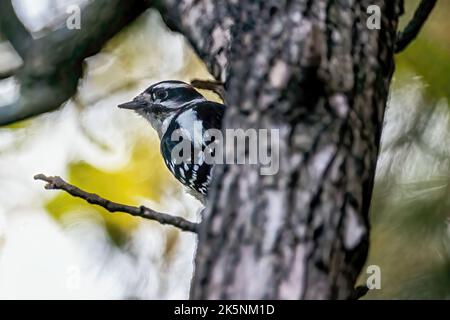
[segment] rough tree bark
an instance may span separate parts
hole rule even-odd
[[[394,54],[398,17],[403,11],[403,0],[280,0],[252,1],[167,0],[145,2],[159,10],[169,27],[184,34],[216,79],[225,83],[227,109],[224,128],[280,129],[280,171],[274,176],[261,176],[257,166],[227,165],[217,167],[204,218],[199,230],[199,239],[191,297],[197,298],[272,298],[305,299],[349,298],[367,255],[369,230],[368,213],[385,106],[394,65]],[[366,25],[367,9],[371,4],[381,7],[381,30],[369,30]],[[98,51],[94,49],[79,56],[79,60]],[[146,6],[133,11],[132,17]],[[118,1],[122,5],[130,2]]]
[[[394,52],[398,17],[403,9],[401,0],[366,0],[226,1],[216,2],[200,1],[181,1],[183,10],[176,16],[178,0],[163,11],[169,25],[184,33],[215,76],[226,84],[226,103],[228,107],[224,128],[274,128],[280,130],[280,170],[275,176],[261,176],[257,167],[237,165],[225,165],[217,168],[204,219],[201,225],[191,294],[192,298],[233,298],[344,299],[349,297],[366,258],[368,247],[368,213],[385,106],[394,65]],[[369,30],[366,25],[369,5],[379,5],[382,14],[381,30]]]

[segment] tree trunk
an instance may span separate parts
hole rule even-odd
[[[217,167],[204,219],[201,225],[191,295],[193,299],[345,299],[351,295],[357,277],[366,259],[369,233],[368,213],[385,106],[394,65],[393,56],[398,18],[403,9],[401,0],[321,0],[221,1],[214,4],[206,0],[182,2],[178,17],[168,6],[164,16],[169,25],[183,32],[217,78],[225,81],[227,109],[224,128],[280,129],[280,170],[276,175],[260,176],[259,167],[247,165],[225,165]],[[368,18],[367,7],[377,4],[381,10],[381,30],[369,30],[366,24]],[[174,0],[172,9],[180,3]]]
[[[100,45],[88,46],[98,36],[101,44],[149,6],[156,7],[170,27],[183,33],[215,77],[225,83],[227,108],[223,129],[278,129],[280,134],[278,142],[280,169],[275,175],[260,175],[260,166],[230,164],[216,167],[208,204],[200,227],[198,248],[191,294],[192,298],[275,299],[345,299],[351,296],[355,282],[367,256],[369,231],[368,214],[385,107],[394,66],[394,54],[398,17],[403,11],[403,0],[173,0],[136,2],[117,1],[126,11],[117,25],[117,16],[106,17],[98,26],[92,18],[90,33],[58,31],[41,40],[33,41],[14,13],[10,1],[5,1],[3,11],[11,11],[1,20],[4,31],[21,31],[10,33],[8,38],[25,60],[25,67],[20,73],[22,89],[35,80],[37,71],[40,86],[62,74],[58,68],[49,71],[35,70],[27,64],[29,53],[41,52],[44,44],[57,38],[69,42],[69,49],[81,46],[77,61],[67,68],[75,68],[68,91],[60,86],[54,90],[62,92],[62,96],[49,105],[45,95],[28,99],[37,90],[22,93],[20,101],[5,107],[0,123],[5,124],[53,109],[73,95],[81,70],[81,61],[99,50]],[[367,8],[374,5],[381,9],[381,26],[377,31],[367,28]],[[118,27],[104,35],[98,28],[113,19]],[[94,17],[103,2],[91,5],[93,12],[83,17]],[[62,57],[74,55],[70,49]]]

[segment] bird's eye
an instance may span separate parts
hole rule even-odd
[[[163,90],[159,90],[155,91],[153,95],[155,100],[162,100],[166,98],[167,98],[168,94],[167,91]]]

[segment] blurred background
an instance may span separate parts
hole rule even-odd
[[[131,98],[154,82],[169,79],[191,80],[211,78],[202,62],[198,59],[182,36],[167,30],[157,12],[150,10],[108,43],[100,53],[86,61],[86,71],[76,96],[58,110],[11,126],[0,128],[0,299],[24,298],[29,299],[179,299],[188,297],[195,245],[195,236],[120,213],[112,214],[60,192],[43,190],[43,183],[32,180],[35,174],[60,175],[80,187],[115,201],[135,205],[142,205],[197,221],[200,203],[186,193],[166,169],[160,156],[157,136],[144,120],[131,112],[117,109],[116,105]],[[440,1],[419,38],[403,53],[399,55],[387,112],[371,212],[372,234],[368,265],[378,265],[381,269],[381,289],[369,291],[367,299],[398,298],[450,298],[450,160],[450,117],[448,101],[450,94],[450,41],[446,32],[449,28],[450,1]],[[13,2],[19,16],[35,37],[41,36],[49,26],[66,15],[67,6],[84,2],[71,0],[17,0]],[[0,82],[0,106],[12,100],[18,93],[18,86],[13,77]],[[21,63],[20,59],[5,41],[0,46],[0,70]],[[409,19],[418,1],[407,0],[407,14],[401,23]],[[363,271],[359,282],[364,283],[368,275]],[[211,99],[218,99],[212,93],[204,92]]]
[[[397,68],[395,72],[382,135],[382,147],[377,166],[377,172],[370,216],[372,228],[368,265],[378,265],[381,269],[381,290],[372,290],[367,294],[366,299],[450,299],[450,117],[449,109],[450,87],[450,39],[448,35],[450,7],[450,1],[438,1],[436,7],[418,38],[402,53],[396,57]],[[409,20],[420,0],[405,0],[406,14],[401,21],[401,30]],[[361,283],[369,276],[362,271]]]

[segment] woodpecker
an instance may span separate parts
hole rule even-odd
[[[132,101],[121,104],[117,107],[134,110],[146,119],[156,131],[160,139],[160,151],[167,167],[177,180],[187,187],[189,192],[203,203],[211,180],[213,165],[204,161],[204,153],[210,141],[204,141],[205,132],[210,129],[216,129],[220,130],[225,108],[223,104],[216,103],[208,100],[190,85],[181,81],[163,81],[152,85],[136,97]],[[188,139],[184,142],[190,143],[191,155],[183,155],[183,159],[190,159],[190,161],[174,161],[172,152],[181,139]],[[173,134],[177,130],[184,133],[179,141],[174,141]]]

